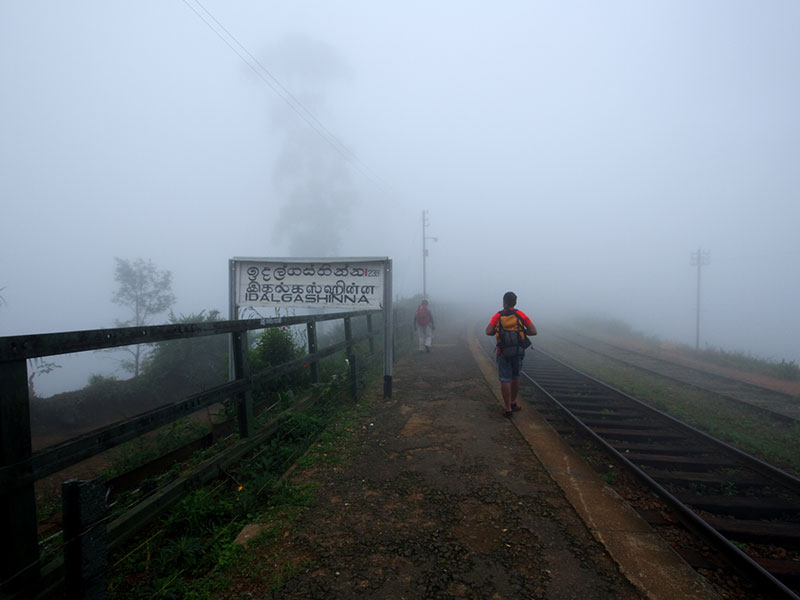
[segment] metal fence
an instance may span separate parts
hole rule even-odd
[[[3,533],[3,542],[0,546],[0,593],[12,595],[64,577],[64,564],[86,562],[87,553],[96,552],[99,538],[111,550],[131,537],[165,508],[181,498],[187,491],[217,476],[221,470],[235,463],[274,432],[270,426],[255,433],[252,389],[254,384],[308,365],[312,382],[318,382],[320,375],[319,361],[344,350],[347,355],[353,396],[357,394],[357,368],[354,345],[368,340],[371,354],[374,350],[374,338],[385,332],[373,330],[373,316],[382,311],[358,311],[318,315],[266,318],[92,330],[0,338],[0,529]],[[54,446],[32,452],[27,360],[41,357],[215,335],[230,335],[231,381]],[[48,562],[42,560],[38,541],[36,500],[34,486],[38,480],[223,400],[231,400],[235,404],[239,441],[196,470],[171,483],[158,494],[104,525],[102,536],[92,538],[85,535],[97,521],[97,491],[90,482],[65,482],[63,490],[65,557]],[[306,325],[307,353],[301,357],[258,373],[250,373],[247,360],[247,331],[298,325]],[[319,349],[317,332],[318,322],[337,320],[344,323],[344,340]],[[92,574],[66,575],[66,586],[72,585],[72,594],[83,595],[91,591],[87,584]],[[353,335],[352,320],[366,318],[366,334]]]

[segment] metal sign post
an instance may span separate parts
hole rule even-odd
[[[383,297],[384,325],[384,398],[392,398],[392,374],[393,352],[393,321],[392,298],[392,263],[391,259],[386,259],[384,266],[385,271]]]

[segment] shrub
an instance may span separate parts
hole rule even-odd
[[[286,363],[303,355],[303,350],[296,342],[290,330],[276,327],[266,330],[258,336],[249,354],[250,373],[254,375],[273,367]],[[291,389],[304,384],[306,377],[301,369],[273,377],[268,380],[258,382],[254,387],[254,396],[263,397],[273,393]]]
[[[179,397],[226,382],[227,375],[228,335],[212,335],[156,343],[144,362],[143,385],[147,385],[163,394],[169,390]],[[221,320],[219,312],[214,309],[206,313],[205,311],[195,314],[177,316],[171,313],[170,322],[174,324],[201,322],[212,322]]]
[[[800,368],[795,361],[791,361],[781,360],[781,362],[775,365],[776,376],[782,379],[791,380],[800,380]]]

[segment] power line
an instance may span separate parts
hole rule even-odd
[[[321,128],[321,133],[325,138],[333,143],[347,155],[355,157],[354,153],[347,147],[333,134],[296,98],[280,82],[223,24],[198,0],[193,0],[247,56],[256,65],[266,74],[270,81],[266,82],[292,109],[312,126]],[[233,48],[216,29],[195,10],[195,14],[201,17],[204,21],[229,47]],[[238,56],[253,68],[250,62],[234,49]],[[188,4],[187,0],[183,2]],[[253,70],[258,73],[257,69]]]
[[[201,14],[189,0],[182,0],[184,4],[242,60],[256,75],[263,82],[324,140],[364,176],[384,191],[388,193],[387,187],[377,175],[351,150],[344,144],[269,71],[199,0],[193,1],[208,17]],[[212,24],[209,19],[213,21],[217,27]]]

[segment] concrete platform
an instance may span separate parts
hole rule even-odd
[[[671,600],[677,598],[711,599],[719,597],[707,581],[699,575],[678,556],[623,499],[616,494],[558,435],[537,411],[522,409],[510,419],[548,473],[559,486],[595,538],[602,543],[628,580],[652,600]],[[473,328],[466,332],[470,349],[501,410],[503,405],[495,364],[480,347]]]
[[[238,579],[224,598],[263,597],[266,584],[275,588],[269,597],[283,600],[347,598],[515,600],[519,599],[578,600],[705,599],[718,598],[711,586],[683,562],[651,529],[564,444],[547,424],[528,406],[511,419],[503,417],[494,364],[460,322],[451,328],[438,321],[432,351],[400,357],[394,367],[393,399],[383,399],[381,385],[370,390],[368,411],[354,428],[353,453],[344,463],[322,461],[311,468],[291,474],[294,481],[311,484],[316,491],[314,503],[266,545],[248,545],[249,551],[261,556],[262,568]],[[275,585],[276,568],[283,574]]]

